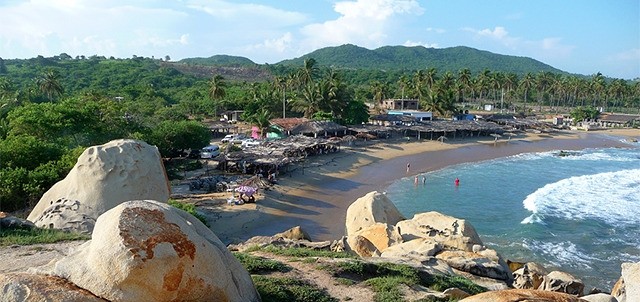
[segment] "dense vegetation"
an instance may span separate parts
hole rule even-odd
[[[606,78],[599,73],[586,77],[553,72],[527,58],[519,58],[518,65],[508,57],[461,47],[445,50],[450,54],[444,55],[441,50],[401,47],[385,47],[372,51],[348,45],[315,52],[323,61],[305,57],[289,62],[273,65],[242,67],[222,66],[218,64],[241,66],[250,63],[238,57],[214,56],[201,62],[218,66],[197,65],[198,59],[178,63],[160,59],[133,56],[129,59],[61,55],[45,58],[0,60],[0,210],[10,211],[33,205],[48,188],[66,175],[83,149],[119,138],[140,139],[157,146],[164,158],[178,157],[189,149],[200,148],[208,144],[210,135],[206,121],[217,120],[226,110],[242,110],[244,120],[259,127],[265,134],[272,118],[302,116],[313,119],[331,120],[344,124],[358,124],[367,121],[370,112],[380,112],[380,100],[387,98],[418,98],[422,109],[432,111],[439,117],[448,117],[465,109],[476,109],[486,104],[493,104],[495,108],[525,115],[548,113],[571,113],[580,118],[592,118],[598,107],[608,111],[638,113],[640,109],[640,82]],[[346,68],[334,62],[340,61],[369,65],[364,69]],[[429,64],[416,62],[416,58],[429,58]],[[508,69],[519,65],[524,74]],[[477,66],[489,66],[476,73]],[[384,69],[393,66],[403,66],[407,68]],[[442,70],[432,66],[440,66],[447,64]],[[239,78],[256,80],[231,80]]]
[[[442,72],[455,72],[462,69],[468,69],[475,74],[479,73],[486,69],[493,70],[498,70],[504,73],[514,73],[521,76],[529,72],[549,72],[561,74],[567,73],[530,58],[502,55],[462,46],[447,48],[426,48],[422,46],[409,47],[401,46],[386,46],[373,50],[349,44],[342,46],[322,48],[298,58],[280,62],[279,65],[298,66],[308,59],[313,58],[321,62],[323,66],[330,66],[341,69],[359,69],[392,71],[403,70],[414,70],[434,68]]]

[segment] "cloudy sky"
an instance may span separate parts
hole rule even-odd
[[[138,56],[162,58],[168,55],[174,60],[190,57],[207,57],[218,54],[243,56],[261,64],[295,58],[319,48],[350,43],[371,49],[387,45],[398,45],[443,48],[462,45],[501,54],[530,57],[565,71],[588,75],[600,72],[606,76],[627,79],[640,78],[640,0],[437,0],[244,0],[240,1],[218,0],[36,0],[0,0],[0,57],[7,59],[57,55],[63,53],[71,55],[99,55],[127,58]]]

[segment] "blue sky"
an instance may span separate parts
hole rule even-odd
[[[609,77],[629,79],[640,78],[640,0],[441,0],[437,1],[419,0],[248,0],[238,1],[216,0],[140,0],[134,1],[112,0],[0,0],[0,57],[7,59],[57,55],[64,52],[74,57],[78,55],[99,55],[127,58],[138,56],[164,58],[167,54],[174,60],[190,57],[207,57],[219,54],[243,56],[261,64],[295,58],[319,48],[350,43],[371,49],[389,45],[399,45],[443,48],[463,45],[500,54],[530,57],[568,72],[589,75],[599,72]]]

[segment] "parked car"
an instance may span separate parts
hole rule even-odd
[[[235,144],[240,144],[245,140],[247,139],[246,135],[242,134],[238,134],[230,140],[230,143]]]
[[[238,139],[241,140],[247,137],[243,134],[229,134],[222,138],[221,142],[224,143],[234,142],[238,140]]]
[[[205,159],[210,159],[215,157],[219,155],[220,153],[220,147],[217,145],[210,145],[200,150],[200,158]]]
[[[246,148],[250,148],[261,145],[261,141],[253,139],[254,138],[249,138],[242,141],[241,146],[244,150]]]

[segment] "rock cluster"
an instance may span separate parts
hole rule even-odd
[[[91,239],[79,247],[70,255],[39,268],[31,270],[32,274],[16,274],[0,275],[0,291],[6,297],[15,297],[17,301],[41,301],[40,297],[49,297],[54,293],[63,301],[239,301],[261,301],[249,274],[210,229],[190,214],[161,202],[145,200],[126,202],[106,212],[97,219]]]
[[[165,171],[157,148],[141,141],[133,140],[115,140],[103,145],[90,147],[81,154],[76,164],[65,178],[57,183],[44,194],[27,218],[39,227],[59,229],[87,233],[91,233],[98,217],[107,211],[126,201],[147,199],[166,202],[170,195],[170,189]]]
[[[434,212],[420,213],[409,219],[404,219],[386,195],[378,192],[371,192],[353,203],[348,209],[345,228],[347,237],[339,240],[345,244],[333,244],[341,249],[350,250],[362,257],[376,257],[409,260],[424,266],[426,270],[463,276],[492,291],[485,294],[467,298],[461,301],[519,301],[525,299],[540,301],[590,301],[577,298],[583,295],[584,285],[580,280],[567,273],[558,271],[547,272],[541,265],[532,262],[514,266],[515,272],[496,251],[485,247],[473,226],[464,220]],[[640,266],[636,267],[629,265],[626,271],[637,276],[640,272]],[[603,296],[615,298],[611,295],[597,294],[599,299]],[[583,297],[588,299],[595,296],[591,295]],[[623,278],[625,270],[623,266]]]

